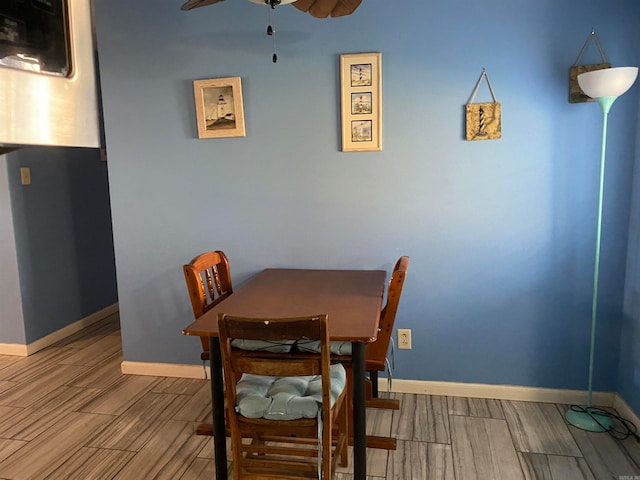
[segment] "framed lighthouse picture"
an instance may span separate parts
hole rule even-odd
[[[194,87],[195,106],[197,122],[198,138],[211,138],[242,137],[246,136],[244,120],[241,81],[241,77],[228,77],[213,79],[197,80],[193,81]]]

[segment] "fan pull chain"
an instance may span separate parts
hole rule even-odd
[[[271,10],[275,9],[275,5],[271,4],[271,8],[268,8],[268,23],[267,30],[266,32],[268,36],[272,36],[273,38],[273,48],[274,52],[272,58],[272,62],[277,64],[276,42],[275,34],[275,30],[272,25],[271,14]]]

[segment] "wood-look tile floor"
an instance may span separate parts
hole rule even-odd
[[[159,479],[176,480],[213,479],[215,474],[212,439],[195,435],[195,426],[211,416],[209,383],[203,380],[124,375],[120,373],[121,354],[118,316],[114,315],[30,357],[0,356],[0,480],[144,480]],[[393,435],[398,439],[398,449],[394,451],[368,449],[367,468],[370,480],[390,479],[461,480],[610,480],[640,480],[640,445],[634,439],[616,440],[605,434],[589,433],[567,425],[562,417],[567,405],[395,393],[401,404],[400,411],[372,410],[367,411],[368,434]],[[346,468],[338,467],[337,480],[352,480],[353,464]]]

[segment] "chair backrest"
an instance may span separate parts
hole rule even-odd
[[[189,294],[194,315],[196,319],[212,308],[233,293],[229,263],[225,254],[221,251],[215,251],[201,254],[194,258],[190,263],[183,266],[183,270],[187,287]],[[201,337],[203,351],[202,360],[208,359],[209,344],[207,338]]]
[[[331,407],[330,396],[330,357],[327,315],[325,314],[304,317],[263,319],[233,317],[222,313],[217,317],[220,335],[221,353],[225,378],[239,378],[243,374],[284,377],[316,375],[322,375],[322,402],[323,414],[329,419],[328,412]],[[293,356],[261,351],[248,352],[231,348],[231,343],[233,339],[260,340],[272,342],[287,341],[320,341],[321,355]],[[235,382],[227,382],[232,396],[227,399],[230,404],[236,401]]]
[[[366,369],[384,371],[386,358],[387,353],[393,332],[394,324],[397,311],[409,262],[409,256],[402,256],[396,263],[393,270],[387,293],[387,301],[385,307],[382,309],[377,340],[366,345]]]

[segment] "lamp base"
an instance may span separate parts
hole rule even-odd
[[[598,408],[587,406],[581,406],[579,407],[571,407],[566,411],[565,418],[570,424],[587,431],[596,432],[601,432],[608,431],[611,427],[611,417],[607,415],[604,411]]]

